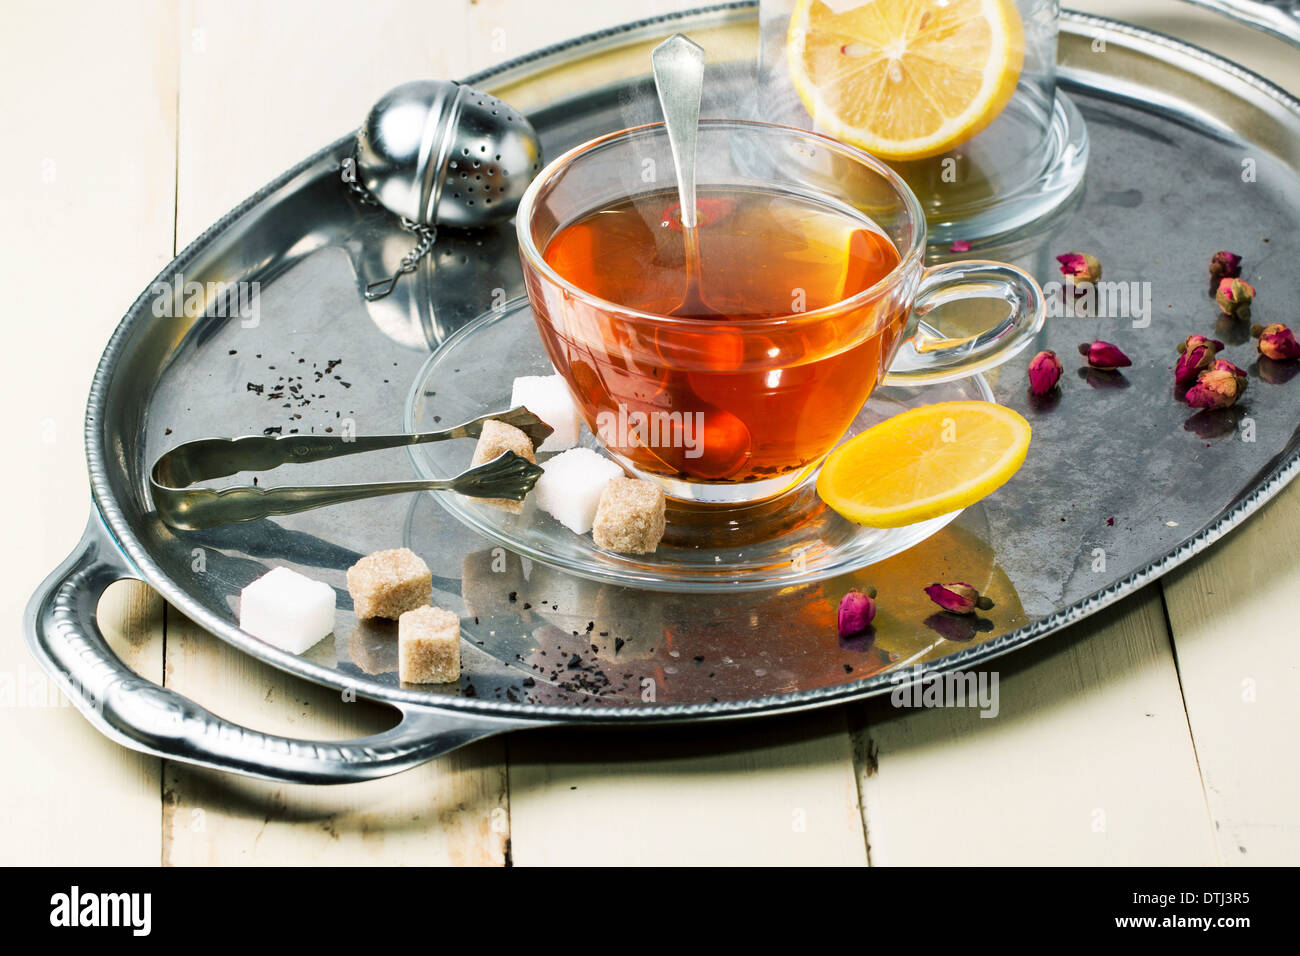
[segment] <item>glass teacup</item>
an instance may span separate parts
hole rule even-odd
[[[667,136],[661,123],[602,136],[559,157],[538,175],[519,206],[517,228],[527,290],[546,351],[602,447],[632,473],[659,483],[671,498],[734,505],[769,499],[803,484],[847,431],[877,384],[918,385],[961,377],[1001,363],[1028,345],[1044,320],[1043,294],[1032,277],[1012,265],[972,260],[924,268],[926,224],[919,202],[899,176],[869,155],[816,133],[740,119],[701,121],[697,165],[698,258],[688,257]],[[934,307],[971,297],[1003,300],[1007,314],[979,334],[945,338],[920,320]]]

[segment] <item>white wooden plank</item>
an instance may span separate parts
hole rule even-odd
[[[387,90],[406,81],[424,78],[456,78],[467,72],[465,0],[369,0],[365,3],[307,0],[267,3],[256,0],[193,0],[184,4],[181,34],[181,93],[179,238],[182,246],[243,199],[289,167],[360,124],[372,104]]]
[[[0,788],[0,816],[12,822],[0,843],[0,864],[157,864],[159,763],[126,750],[96,733],[41,674],[20,635],[23,606],[40,581],[76,545],[90,505],[82,438],[85,398],[101,349],[127,306],[171,256],[175,133],[175,13],[166,3],[133,2],[111,5],[77,2],[10,5],[0,35],[0,124],[23,142],[0,153],[0,282],[6,290],[8,330],[16,339],[16,356],[0,383],[0,403],[12,413],[9,450],[4,492],[17,506],[8,513],[0,574],[7,583],[0,606],[9,628],[0,648],[0,695],[7,684],[13,696],[0,707],[0,763],[6,767],[5,787]],[[139,585],[113,587],[102,606],[104,629],[129,665],[155,679],[161,672],[161,604]]]
[[[514,865],[864,865],[866,856],[844,711],[834,710],[795,717],[660,730],[576,731],[518,734],[509,740],[512,853]]]
[[[367,865],[504,864],[509,833],[504,746],[500,740],[489,740],[399,775],[365,783],[336,786],[283,785],[213,772],[171,762],[166,763],[163,803],[163,861],[168,865]],[[229,719],[265,732],[310,739],[343,739],[379,732],[395,723],[395,711],[364,702],[345,702],[339,693],[290,677],[230,648],[168,608],[167,684]]]
[[[1293,863],[1300,854],[1300,769],[1283,755],[1294,751],[1286,735],[1300,720],[1300,698],[1294,693],[1300,671],[1294,660],[1294,627],[1289,607],[1300,580],[1294,544],[1300,531],[1300,490],[1293,486],[1240,529],[1164,581],[1164,592],[1186,708],[1214,822],[1220,859],[1230,865]],[[1135,3],[1106,0],[1086,7],[1173,34],[1242,63],[1293,92],[1300,91],[1300,58],[1293,47],[1206,11],[1167,0]]]
[[[1187,711],[1214,820],[1221,858],[1228,864],[1289,865],[1300,859],[1300,768],[1296,763],[1292,729],[1300,723],[1300,666],[1296,659],[1295,595],[1300,592],[1300,563],[1296,559],[1295,543],[1300,537],[1300,486],[1292,485],[1245,526],[1165,580],[1165,591]]]
[[[1002,718],[981,722],[968,712],[884,713],[858,739],[879,770],[863,781],[875,863],[972,858],[1007,862],[1039,859],[1055,846],[1055,861],[1204,862],[1213,858],[1203,794],[1189,784],[1187,735],[1179,736],[1161,619],[1149,596],[1063,651],[1046,646],[1009,660],[1004,673]],[[181,237],[192,236],[271,176],[352,125],[382,90],[413,75],[401,61],[415,50],[451,76],[588,29],[645,15],[646,4],[553,7],[482,0],[476,4],[388,4],[349,19],[350,5],[250,9],[252,4],[198,5],[176,29],[198,107],[182,102],[182,182]],[[522,864],[563,860],[600,833],[613,859],[702,861],[770,859],[859,862],[843,807],[855,812],[846,746],[833,714],[797,719],[772,742],[770,723],[721,727],[692,746],[672,734],[519,736],[511,740],[515,859]],[[273,787],[171,767],[166,822],[169,861],[500,862],[504,854],[504,785],[496,743],[485,749],[426,768],[437,780],[408,786],[424,769],[385,782],[331,790]],[[1170,585],[1170,607],[1193,724],[1225,857],[1238,845],[1266,847],[1279,820],[1284,851],[1293,832],[1294,777],[1278,783],[1239,725],[1217,736],[1202,729],[1244,710],[1213,678],[1222,661],[1226,613],[1206,604],[1207,584],[1227,583],[1221,567],[1205,582],[1198,567]],[[258,726],[314,736],[369,732],[384,724],[371,712],[249,662],[177,620],[174,681],[215,709]],[[84,205],[115,201],[170,221],[170,204],[148,208],[170,192],[169,168],[122,153],[122,167],[109,169],[98,153],[86,176],[114,175],[116,194],[69,189],[55,204],[0,186],[5,212],[19,211],[24,252],[39,228],[70,235],[96,214]],[[52,566],[74,539],[82,516],[65,505],[84,498],[84,467],[68,467],[70,441],[79,440],[79,410],[52,417],[54,441],[37,450],[52,479],[29,539],[46,539],[49,561],[5,569],[19,575]],[[78,772],[115,777],[138,759],[103,741],[66,709],[0,722],[0,753],[26,746],[48,720],[58,721],[60,753],[79,731],[92,758],[112,755],[100,771],[77,755]],[[25,804],[10,795],[4,809],[29,815],[37,804],[65,824],[63,833],[12,844],[5,851],[50,861],[73,848],[94,857],[97,847],[65,822],[88,813],[57,780]],[[1244,612],[1253,637],[1267,628],[1264,608],[1287,590],[1286,568],[1267,567],[1231,589],[1234,638]],[[78,63],[51,63],[46,89],[75,77],[98,45],[113,33],[83,8],[58,7],[53,17],[86,25]],[[157,634],[156,605],[138,587],[122,586],[105,603],[105,620],[117,619],[128,604],[126,636]],[[140,280],[112,258],[130,255],[131,244],[119,241],[104,252],[96,297],[108,299],[119,282],[123,305],[167,257],[162,250]],[[99,849],[105,862],[159,854],[157,837],[134,838],[129,807]],[[50,314],[45,288],[56,287],[64,266],[55,259],[11,277],[10,288],[32,288],[32,315]],[[464,49],[417,28],[372,34],[373,22],[418,26],[447,15],[461,18]],[[278,91],[311,93],[290,122],[283,109],[239,110]],[[1273,726],[1289,726],[1274,687],[1256,680],[1257,706]],[[66,322],[25,327],[41,347],[68,349]],[[1264,674],[1278,658],[1277,646],[1252,642],[1241,661]],[[85,378],[113,319],[77,314],[74,320],[106,322],[84,342]],[[169,44],[164,36],[149,58],[157,108],[170,101],[158,81]],[[7,34],[26,48],[52,29],[43,20],[24,35],[26,8]],[[1237,536],[1263,553],[1285,555],[1277,541],[1294,540],[1293,515],[1274,541]],[[400,55],[373,64],[339,58],[351,44]],[[2,47],[1,70],[18,63],[23,86],[32,84],[32,60]],[[4,118],[30,129],[36,117],[7,115],[32,104],[6,101]],[[354,63],[347,71],[324,75],[311,62]],[[149,638],[131,657],[149,674]],[[1230,762],[1238,757],[1270,779],[1263,783]],[[57,180],[67,173],[62,146],[53,152]],[[1145,812],[1153,826],[1139,834],[1131,822]],[[730,817],[711,793],[734,797]],[[285,711],[281,695],[291,692],[300,705]],[[114,17],[140,33],[140,24],[118,11]],[[22,750],[29,764],[50,747]],[[1086,839],[1071,826],[1082,809]],[[214,49],[230,59],[200,63]],[[796,813],[811,809],[800,834]],[[6,270],[27,259],[4,256]],[[393,73],[358,90],[389,66]],[[1243,597],[1258,578],[1264,591]],[[1248,738],[1266,749],[1272,737]],[[937,823],[944,836],[924,838]],[[15,391],[10,406],[31,396]]]
[[[453,77],[465,72],[466,3],[266,3],[197,1],[187,4],[182,19],[178,228],[183,240],[202,231],[211,221],[288,166],[360,123],[371,103],[390,87],[409,79],[432,76]],[[165,783],[164,856],[167,864],[279,863],[505,863],[508,834],[503,743],[490,741],[399,776],[376,782],[332,788],[274,785],[168,764]],[[170,610],[166,682],[223,716],[262,730],[316,739],[338,739],[373,733],[392,723],[392,711],[339,700],[337,693],[286,676],[226,647]]]
[[[516,865],[617,864],[865,863],[865,856],[851,763],[851,748],[841,714],[828,714],[684,732],[642,731],[629,734],[572,732],[516,735],[509,740],[513,861]],[[678,2],[611,3],[588,0],[563,4],[526,4],[511,0],[478,0],[470,5],[470,67],[476,70],[551,43],[627,21],[692,6]]]
[[[685,0],[568,0],[562,3],[542,3],[525,0],[470,0],[467,50],[470,69],[476,71],[549,45],[621,24],[680,10],[697,8],[704,5]]]
[[[867,834],[872,865],[1206,864],[1215,862],[1214,841],[1170,651],[1158,592],[1151,588],[1073,629],[996,662],[1000,706],[996,717],[984,718],[973,708],[896,709],[887,697],[867,705],[858,738]]]

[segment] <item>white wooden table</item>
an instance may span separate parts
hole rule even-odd
[[[390,780],[329,789],[249,781],[139,756],[100,738],[39,674],[22,641],[19,621],[26,597],[77,541],[89,503],[81,434],[85,395],[97,357],[125,307],[175,252],[260,184],[356,124],[378,94],[411,77],[461,75],[564,37],[690,4],[661,0],[371,0],[357,2],[8,2],[1,40],[0,244],[9,363],[0,385],[7,426],[3,619],[8,622],[0,657],[0,863],[95,864],[314,863],[1031,863],[1256,864],[1300,861],[1300,781],[1293,735],[1300,718],[1293,601],[1300,590],[1300,486],[1294,486],[1208,554],[1081,626],[1001,661],[1001,717],[982,721],[973,710],[893,711],[887,701],[756,723],[630,734],[546,732],[486,741]],[[229,718],[264,730],[320,738],[370,733],[388,725],[388,713],[276,672],[225,647],[136,583],[120,583],[104,598],[99,619],[129,665]],[[1083,5],[1208,45],[1300,93],[1300,53],[1170,0]]]

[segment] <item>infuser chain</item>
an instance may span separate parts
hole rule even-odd
[[[416,236],[418,241],[411,251],[403,257],[398,268],[391,276],[369,283],[365,288],[365,298],[369,301],[375,301],[391,293],[402,276],[415,271],[420,260],[430,252],[436,243],[437,229],[403,216],[399,220],[402,228]],[[357,179],[355,157],[349,156],[342,161],[343,178],[349,189],[363,205],[382,205]]]

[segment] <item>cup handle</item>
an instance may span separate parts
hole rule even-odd
[[[964,260],[926,268],[922,274],[908,325],[913,333],[901,344],[884,379],[885,385],[912,386],[944,382],[975,374],[1004,363],[1028,346],[1043,325],[1045,314],[1043,292],[1034,278],[1022,269],[1008,264],[981,260]],[[955,338],[945,337],[923,319],[932,309],[950,302],[981,298],[999,299],[1008,306],[1008,314],[1000,322],[976,334]]]

